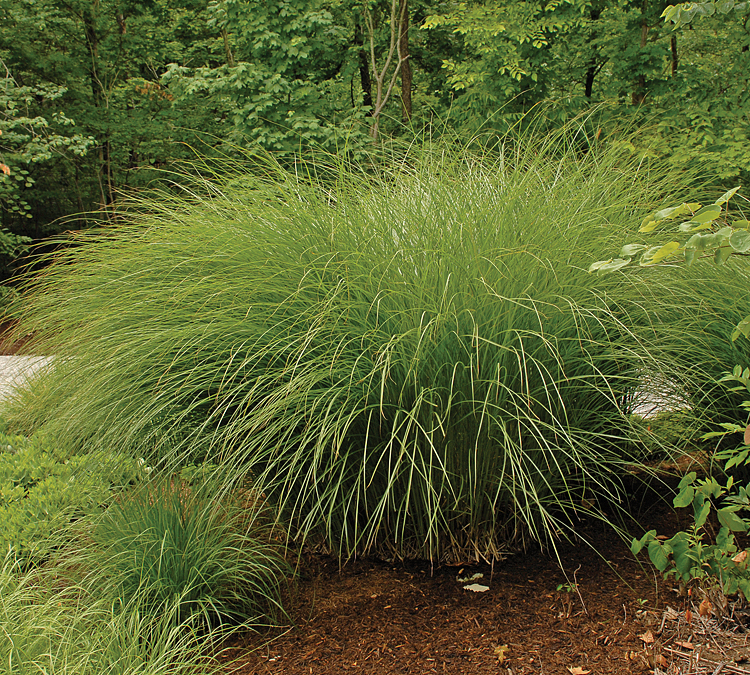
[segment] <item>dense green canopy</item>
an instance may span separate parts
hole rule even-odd
[[[639,0],[473,0],[461,3],[441,0],[287,0],[271,3],[242,0],[0,0],[0,58],[5,80],[0,92],[0,207],[1,220],[0,254],[16,254],[23,235],[36,238],[84,223],[77,214],[99,211],[107,219],[123,192],[148,186],[179,160],[199,156],[234,157],[244,147],[261,147],[289,161],[315,147],[363,158],[375,144],[431,126],[433,135],[448,128],[465,136],[506,131],[544,101],[546,120],[552,127],[597,104],[607,103],[595,116],[590,134],[605,139],[622,126],[646,125],[652,130],[633,151],[660,154],[685,167],[700,157],[714,159],[716,179],[732,186],[749,174],[748,77],[750,70],[748,3],[719,2],[715,14],[686,24],[694,14],[680,14],[678,28],[661,17],[668,3]]]

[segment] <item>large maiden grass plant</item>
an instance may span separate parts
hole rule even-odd
[[[341,170],[317,181],[308,167],[295,176],[268,165],[268,171],[204,185],[202,194],[158,200],[118,225],[73,237],[27,285],[21,330],[35,335],[29,349],[58,356],[54,373],[10,403],[6,415],[21,430],[43,426],[74,444],[126,450],[168,467],[204,458],[221,465],[228,481],[250,480],[278,510],[293,536],[315,536],[346,555],[386,547],[400,554],[439,558],[449,555],[496,556],[510,544],[532,540],[544,542],[572,529],[576,512],[621,498],[620,473],[639,457],[628,439],[628,413],[645,371],[662,373],[674,387],[682,387],[672,339],[681,329],[660,324],[656,309],[673,298],[670,289],[631,280],[593,278],[585,268],[619,244],[632,222],[674,195],[666,182],[613,145],[586,153],[565,133],[533,143],[508,143],[480,156],[439,148],[417,150],[380,171]]]

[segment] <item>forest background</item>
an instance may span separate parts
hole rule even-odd
[[[700,21],[665,22],[662,14],[669,4],[652,0],[478,0],[462,2],[438,0],[287,0],[0,0],[0,279],[10,277],[13,261],[33,240],[113,218],[121,196],[174,180],[169,169],[197,157],[231,163],[249,149],[268,151],[288,165],[316,150],[365,159],[377,146],[427,130],[432,135],[448,132],[457,139],[504,133],[530,119],[554,128],[586,110],[597,109],[589,136],[604,141],[623,126],[642,129],[631,150],[658,155],[681,167],[708,158],[717,182],[730,187],[750,178],[750,5],[729,0],[692,6],[692,11],[704,14]],[[544,115],[526,115],[542,104]]]

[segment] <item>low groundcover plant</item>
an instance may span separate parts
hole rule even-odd
[[[128,451],[162,468],[205,459],[220,467],[225,484],[248,480],[277,510],[291,537],[317,537],[345,555],[384,547],[400,555],[493,557],[515,542],[547,541],[574,528],[576,511],[594,511],[621,498],[620,474],[640,459],[628,416],[645,371],[689,397],[696,366],[680,367],[694,343],[685,334],[703,330],[692,310],[701,300],[666,274],[648,280],[593,277],[584,268],[616,246],[632,222],[673,195],[676,181],[611,143],[584,153],[570,130],[533,143],[509,141],[479,155],[443,147],[418,149],[381,169],[355,170],[341,166],[318,179],[315,165],[292,175],[268,162],[266,170],[209,182],[184,199],[163,196],[111,228],[73,236],[25,286],[22,331],[35,335],[27,349],[58,356],[41,389],[22,392],[8,405],[8,419],[18,429],[50,428],[74,445]]]

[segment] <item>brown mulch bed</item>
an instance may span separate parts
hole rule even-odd
[[[222,654],[228,671],[240,674],[329,675],[344,673],[418,675],[430,673],[510,675],[556,673],[564,675],[647,673],[691,674],[750,673],[750,644],[741,621],[718,624],[714,618],[698,616],[697,605],[687,623],[688,598],[678,593],[674,583],[660,581],[649,565],[632,557],[627,544],[609,530],[596,524],[585,527],[588,538],[596,542],[599,555],[584,545],[560,545],[560,562],[538,551],[512,555],[494,565],[468,565],[431,569],[430,563],[359,560],[340,565],[335,558],[308,555],[301,565],[300,577],[290,608],[297,625],[273,633],[245,635]],[[490,587],[486,592],[472,592],[456,579],[483,573],[475,582]],[[663,510],[664,520],[674,516]]]

